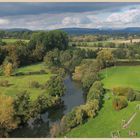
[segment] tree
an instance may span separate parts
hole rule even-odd
[[[0,66],[2,64],[6,56],[6,53],[4,49],[0,47]]]
[[[84,89],[87,90],[89,89],[96,80],[99,80],[99,74],[95,72],[94,73],[92,72],[93,73],[89,72],[90,73],[87,72],[85,73],[84,74],[82,80],[82,84]]]
[[[31,117],[29,116],[30,112],[29,114],[30,106],[30,99],[29,94],[25,91],[22,92],[18,94],[17,93],[16,99],[15,97],[13,104],[14,102],[14,108],[16,117],[20,120],[20,123],[24,123],[28,121],[27,120]]]
[[[46,46],[47,50],[52,50],[50,49],[58,48],[60,50],[66,50],[68,47],[68,37],[66,32],[59,30],[55,30],[53,31],[49,31],[44,38],[43,43],[44,46]]]
[[[108,67],[114,65],[114,57],[111,51],[112,50],[102,50],[98,52],[97,57],[97,61],[100,65],[100,69],[103,68]]]
[[[60,50],[64,50],[68,48],[68,37],[66,33],[62,31],[58,30],[54,30],[54,31],[45,32],[41,32],[33,33],[33,34],[29,43],[29,47],[32,51],[33,50],[35,49],[37,45],[42,45],[42,46],[45,51],[46,52],[51,50],[55,48],[58,48]]]
[[[3,39],[0,39],[0,46],[3,46],[7,44],[1,40]]]
[[[78,66],[81,62],[82,60],[85,56],[85,52],[80,50],[81,49],[73,49],[75,50],[67,49],[69,50],[61,51],[60,56],[60,60],[61,64],[63,67],[71,72],[73,72],[76,66]]]
[[[92,118],[96,116],[97,112],[99,109],[99,104],[98,100],[94,99],[95,100],[89,101],[84,105],[79,106],[72,109],[72,111],[62,117],[60,124],[61,133],[64,133],[71,130],[73,128],[80,124],[81,124],[88,118]]]
[[[95,81],[91,87],[87,95],[87,100],[99,99],[98,100],[100,101],[104,93],[103,84],[99,81]]]
[[[44,60],[45,64],[49,67],[56,66],[54,67],[60,66],[60,60],[59,59],[60,55],[60,51],[58,49],[54,49],[54,50],[48,52],[44,58]]]
[[[4,64],[3,68],[4,66],[3,70],[4,68],[4,71],[5,76],[11,76],[13,72],[13,67],[12,63],[6,63],[8,64]]]
[[[114,50],[113,53],[115,58],[120,59],[125,59],[126,57],[126,50],[123,48],[118,48]]]
[[[99,109],[99,101],[95,99],[91,101],[89,101],[83,106],[84,110],[85,111],[88,118],[92,118],[96,116],[97,112]]]
[[[49,81],[48,80],[45,86],[45,89],[46,87],[49,93],[49,95],[54,96],[58,96],[58,97],[63,95],[65,91],[65,88],[63,80],[60,76],[55,76],[51,77]]]
[[[34,60],[35,61],[39,61],[43,60],[43,58],[45,55],[45,50],[43,46],[41,45],[37,45],[35,49],[34,49],[32,53]]]
[[[7,52],[7,56],[9,60],[8,61],[12,63],[14,68],[17,68],[18,67],[20,63],[18,55],[18,51],[16,50],[18,50],[16,45],[12,44],[14,45],[9,45],[5,46],[5,48]]]
[[[8,134],[8,132],[16,128],[17,128],[18,124],[18,120],[14,117],[15,113],[13,106],[13,99],[11,97],[2,95],[0,97],[0,137],[6,137]]]

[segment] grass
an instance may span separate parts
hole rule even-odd
[[[137,131],[138,133],[137,137],[140,137],[140,127],[139,123],[140,117],[140,111],[138,111],[135,109],[137,104],[140,104],[140,101],[129,103],[128,107],[123,109],[119,111],[115,111],[112,106],[112,102],[111,97],[109,100],[105,100],[102,108],[97,116],[97,117],[88,120],[88,122],[75,128],[67,134],[67,137],[80,137],[84,138],[88,137],[89,138],[96,137],[101,138],[105,137],[106,138],[110,138],[111,136],[111,132],[119,130],[120,132],[120,137],[130,137],[128,134],[129,130]],[[123,129],[122,126],[122,119],[129,120],[132,115],[136,110],[137,112],[137,114],[133,121],[132,121],[128,127],[129,128]],[[112,95],[110,93],[106,93],[110,96]]]
[[[2,39],[2,41],[9,44],[12,43],[19,41],[22,41],[29,42],[29,40],[20,39],[8,38],[6,39]]]
[[[118,66],[116,67],[108,68],[103,70],[101,73],[102,77],[104,77],[104,79],[102,80],[104,84],[104,87],[108,89],[111,89],[116,86],[125,86],[130,87],[136,90],[139,90],[140,92],[140,66]]]
[[[69,137],[85,137],[91,138],[89,137],[107,138],[111,137],[111,132],[119,130],[120,132],[120,137],[132,137],[128,135],[129,131],[130,130],[138,132],[136,137],[140,137],[140,110],[136,110],[136,105],[140,103],[140,101],[129,102],[127,107],[119,111],[115,111],[112,106],[112,100],[113,96],[112,96],[111,92],[107,92],[106,94],[111,97],[110,98],[109,100],[105,99],[104,100],[103,106],[96,117],[88,120],[87,123],[86,123],[75,128],[66,134],[68,138]],[[114,67],[105,69],[101,72],[101,76],[105,79],[102,80],[105,88],[110,89],[115,86],[128,86],[133,88],[136,90],[140,90],[140,66],[117,66],[119,67]],[[127,122],[133,114],[134,112],[138,112],[136,116],[129,125],[128,128],[124,129],[122,127],[122,121],[124,118]]]
[[[10,86],[8,87],[0,87],[0,93],[3,94],[14,97],[16,96],[16,94],[20,93],[20,92],[25,90],[29,93],[32,100],[36,99],[40,94],[44,92],[47,93],[47,91],[45,91],[39,88],[37,89],[38,88],[33,88],[29,87],[29,82],[32,81],[37,81],[41,84],[42,84],[46,83],[49,78],[51,77],[51,73],[49,71],[45,71],[47,72],[47,74],[35,75],[31,75],[15,76],[6,77],[4,76],[0,76],[0,80],[8,80],[10,84]],[[46,69],[45,68],[42,63],[40,64],[39,64],[28,66],[21,68],[18,69],[17,72],[29,72],[38,71],[42,69]]]

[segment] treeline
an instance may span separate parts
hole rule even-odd
[[[30,39],[33,32],[28,30],[18,31],[14,31],[10,30],[12,31],[8,30],[10,31],[6,30],[0,30],[0,38],[9,38],[22,39]]]
[[[51,51],[48,52],[44,58],[44,61],[47,66],[51,69],[56,68],[60,68],[60,67],[65,69],[66,71],[73,72],[75,68],[75,67],[79,65],[83,59],[88,58],[96,58],[97,52],[95,51],[87,51],[79,49],[69,48],[71,49],[63,50],[55,49]]]
[[[78,43],[83,42],[89,42],[100,41],[104,41],[108,39],[109,39],[110,36],[106,35],[82,35],[78,36],[70,36],[70,41],[73,42],[80,42]]]
[[[120,39],[127,40],[136,39],[140,37],[140,35],[136,34],[132,35],[133,34],[129,35],[131,34],[84,34],[82,35],[71,35],[70,37],[70,41],[72,42],[76,42],[80,43],[81,41],[81,43],[86,42],[93,42],[102,41],[106,41],[112,39],[110,40]]]
[[[55,48],[57,48],[60,50],[64,50],[68,48],[68,37],[66,33],[62,31],[52,31],[48,32],[41,32],[32,34],[31,39],[28,43],[20,41],[16,42],[15,44],[11,44],[0,47],[0,65],[2,64],[6,64],[11,63],[13,66],[15,68],[26,65],[31,64],[42,61],[47,52]]]
[[[114,50],[113,51],[114,56],[118,59],[126,59],[131,60],[136,59],[140,59],[140,43],[132,43],[134,44],[127,45],[125,44],[118,48]]]

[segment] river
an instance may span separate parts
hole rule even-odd
[[[42,138],[49,137],[49,131],[52,124],[52,123],[56,123],[60,121],[63,116],[64,115],[72,110],[73,107],[78,106],[85,103],[85,99],[81,84],[78,82],[73,81],[70,76],[67,76],[64,81],[64,82],[66,89],[65,95],[62,98],[63,103],[64,101],[64,105],[59,108],[45,112],[43,115],[42,113],[40,118],[35,120],[32,124],[31,120],[27,125],[22,126],[19,128],[13,131],[10,135],[10,137],[15,138]]]

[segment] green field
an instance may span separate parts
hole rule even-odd
[[[24,72],[22,73],[37,71],[44,69],[45,69],[47,73],[48,74],[32,75],[15,76],[5,77],[7,76],[0,76],[0,80],[8,80],[10,84],[10,86],[8,87],[0,87],[0,92],[1,94],[5,94],[10,96],[15,97],[15,95],[22,91],[26,90],[30,95],[30,96],[32,99],[36,99],[38,96],[39,95],[44,92],[48,92],[46,91],[45,91],[39,88],[33,88],[29,87],[29,83],[32,81],[37,81],[41,84],[43,84],[50,78],[51,74],[50,72],[46,70],[46,69],[43,65],[42,63],[40,64],[38,64],[24,67],[17,69],[16,73],[17,72]]]
[[[137,137],[140,137],[140,116],[140,111],[138,111],[135,109],[137,104],[140,104],[140,102],[135,102],[129,103],[128,107],[123,109],[119,111],[115,111],[112,106],[112,102],[111,98],[109,100],[105,100],[104,103],[104,104],[98,115],[98,116],[93,119],[88,120],[88,122],[83,125],[78,126],[80,127],[75,128],[70,132],[67,135],[67,137],[84,137],[82,138],[91,137],[103,137],[107,138],[111,137],[111,132],[116,131],[120,131],[120,137],[130,137],[128,134],[129,130],[137,131],[138,133]],[[122,126],[122,121],[123,119],[128,120],[136,110],[137,114],[133,121],[130,124],[127,129],[123,129]],[[110,96],[111,96],[110,93],[106,93]]]
[[[115,131],[120,131],[120,137],[132,137],[128,135],[129,131],[129,130],[138,132],[136,137],[140,137],[140,110],[136,110],[136,105],[140,103],[140,101],[129,102],[127,107],[119,111],[115,111],[112,106],[112,97],[113,99],[111,92],[107,92],[109,93],[105,93],[111,98],[109,99],[104,99],[104,103],[103,106],[99,112],[99,113],[95,118],[88,120],[88,122],[75,128],[67,134],[67,137],[107,137],[105,138],[111,137],[111,132]],[[119,67],[114,67],[106,69],[101,72],[101,74],[104,79],[102,80],[104,84],[105,88],[111,89],[112,87],[117,86],[128,86],[133,88],[137,90],[140,90],[140,66],[121,66]],[[136,116],[128,126],[128,128],[124,129],[122,127],[122,120],[124,119],[128,121],[130,119],[134,112],[137,112]]]
[[[136,90],[139,90],[140,92],[140,66],[116,66],[118,67],[114,67],[105,69],[101,72],[102,76],[103,77],[104,77],[103,81],[104,85],[105,88],[110,89],[111,89],[116,86],[126,86],[131,87]]]
[[[8,38],[6,39],[2,39],[2,41],[9,44],[12,43],[19,41],[22,41],[29,42],[29,40],[19,39],[13,39],[9,38],[11,39]]]

